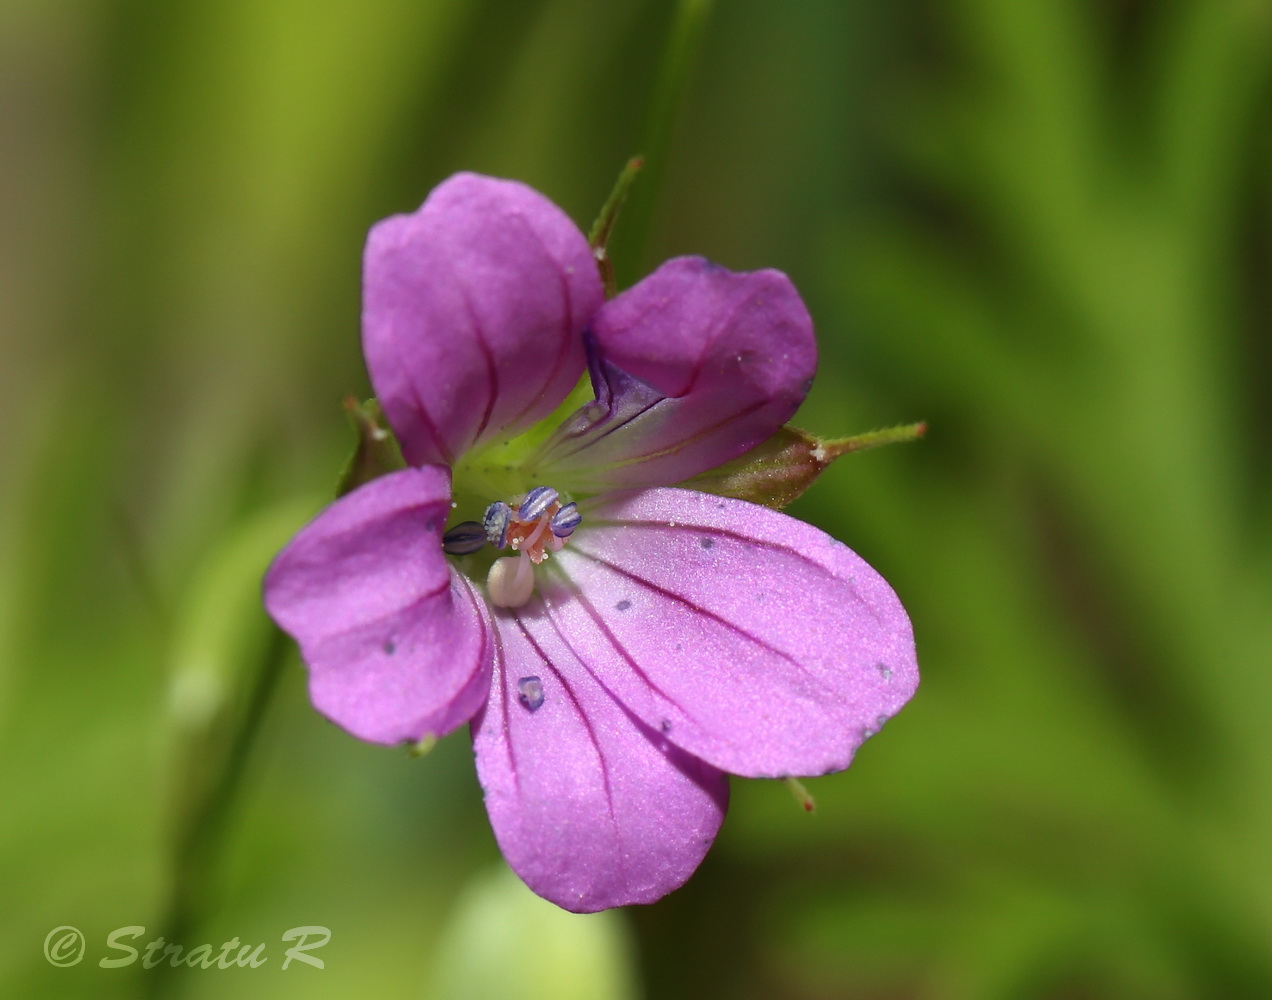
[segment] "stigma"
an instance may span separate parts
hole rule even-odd
[[[517,555],[497,559],[491,567],[487,580],[487,592],[491,603],[497,607],[515,608],[526,605],[535,590],[533,568],[563,548],[568,538],[581,522],[582,518],[573,502],[562,504],[557,491],[550,486],[539,486],[509,503],[497,500],[487,508],[482,523],[488,543],[498,549],[511,548]]]

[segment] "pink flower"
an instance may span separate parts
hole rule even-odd
[[[682,884],[699,864],[720,827],[727,804],[727,773],[753,777],[826,774],[847,767],[856,749],[911,697],[919,681],[909,619],[887,582],[842,543],[770,508],[674,486],[740,455],[778,431],[806,395],[817,361],[810,317],[789,280],[775,270],[735,274],[699,258],[677,258],[607,302],[587,240],[554,204],[519,183],[461,173],[436,188],[418,212],[384,220],[370,232],[365,255],[363,344],[371,381],[410,467],[375,479],[327,507],[278,555],[264,582],[269,614],[299,642],[316,709],[360,739],[388,744],[443,735],[468,721],[489,816],[503,854],[532,890],[572,911],[654,901]],[[597,398],[548,423],[587,370]]]

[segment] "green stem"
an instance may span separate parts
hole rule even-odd
[[[260,654],[238,722],[219,762],[219,769],[208,778],[201,795],[181,817],[174,854],[171,889],[161,933],[165,941],[189,949],[192,945],[191,932],[197,928],[205,915],[216,882],[229,816],[240,794],[247,763],[292,644],[282,631],[271,625],[268,640]],[[176,995],[178,980],[170,963],[165,961],[142,973],[148,977],[147,994],[156,998]]]
[[[628,285],[643,272],[643,259],[652,225],[661,179],[679,111],[690,80],[712,4],[711,0],[680,0],[673,21],[663,61],[653,95],[641,145],[644,166],[642,182],[634,188],[624,214],[624,225],[614,239],[620,250],[611,254],[619,263],[620,285]]]

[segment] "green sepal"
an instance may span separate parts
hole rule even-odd
[[[612,298],[617,293],[617,284],[613,264],[608,253],[608,244],[620,210],[626,200],[632,184],[643,165],[643,159],[639,156],[629,159],[619,176],[612,191],[589,232],[588,239],[601,276],[607,298]]]
[[[807,812],[813,813],[816,807],[815,800],[803,783],[793,776],[787,776],[783,780],[798,804]]]
[[[357,436],[357,443],[338,480],[336,496],[340,497],[376,478],[405,467],[399,444],[388,426],[378,401],[373,398],[361,404],[352,396],[345,398],[343,405]]]
[[[428,755],[435,747],[438,741],[438,736],[429,734],[417,741],[408,741],[406,745],[408,754],[411,758],[421,758]]]
[[[769,439],[738,458],[683,482],[684,487],[718,495],[735,498],[779,509],[801,496],[834,460],[850,452],[866,450],[888,444],[918,440],[926,431],[926,423],[919,422],[837,439],[823,439],[792,426],[784,426]]]

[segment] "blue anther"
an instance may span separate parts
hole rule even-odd
[[[544,695],[543,686],[540,678],[534,675],[520,678],[517,683],[518,699],[529,711],[534,712],[544,703]]]
[[[501,501],[495,501],[489,505],[484,514],[482,524],[488,540],[491,545],[498,549],[504,548],[507,541],[507,534],[512,512],[508,504]]]
[[[523,520],[532,521],[541,516],[558,498],[558,492],[550,486],[538,486],[529,491],[519,509],[518,514]]]
[[[562,507],[554,514],[549,523],[550,528],[555,537],[564,538],[570,536],[581,522],[582,516],[574,502],[570,502]]]
[[[486,532],[482,524],[474,521],[465,521],[449,529],[443,536],[443,548],[446,553],[452,555],[467,555],[477,552],[487,544],[488,540]]]

